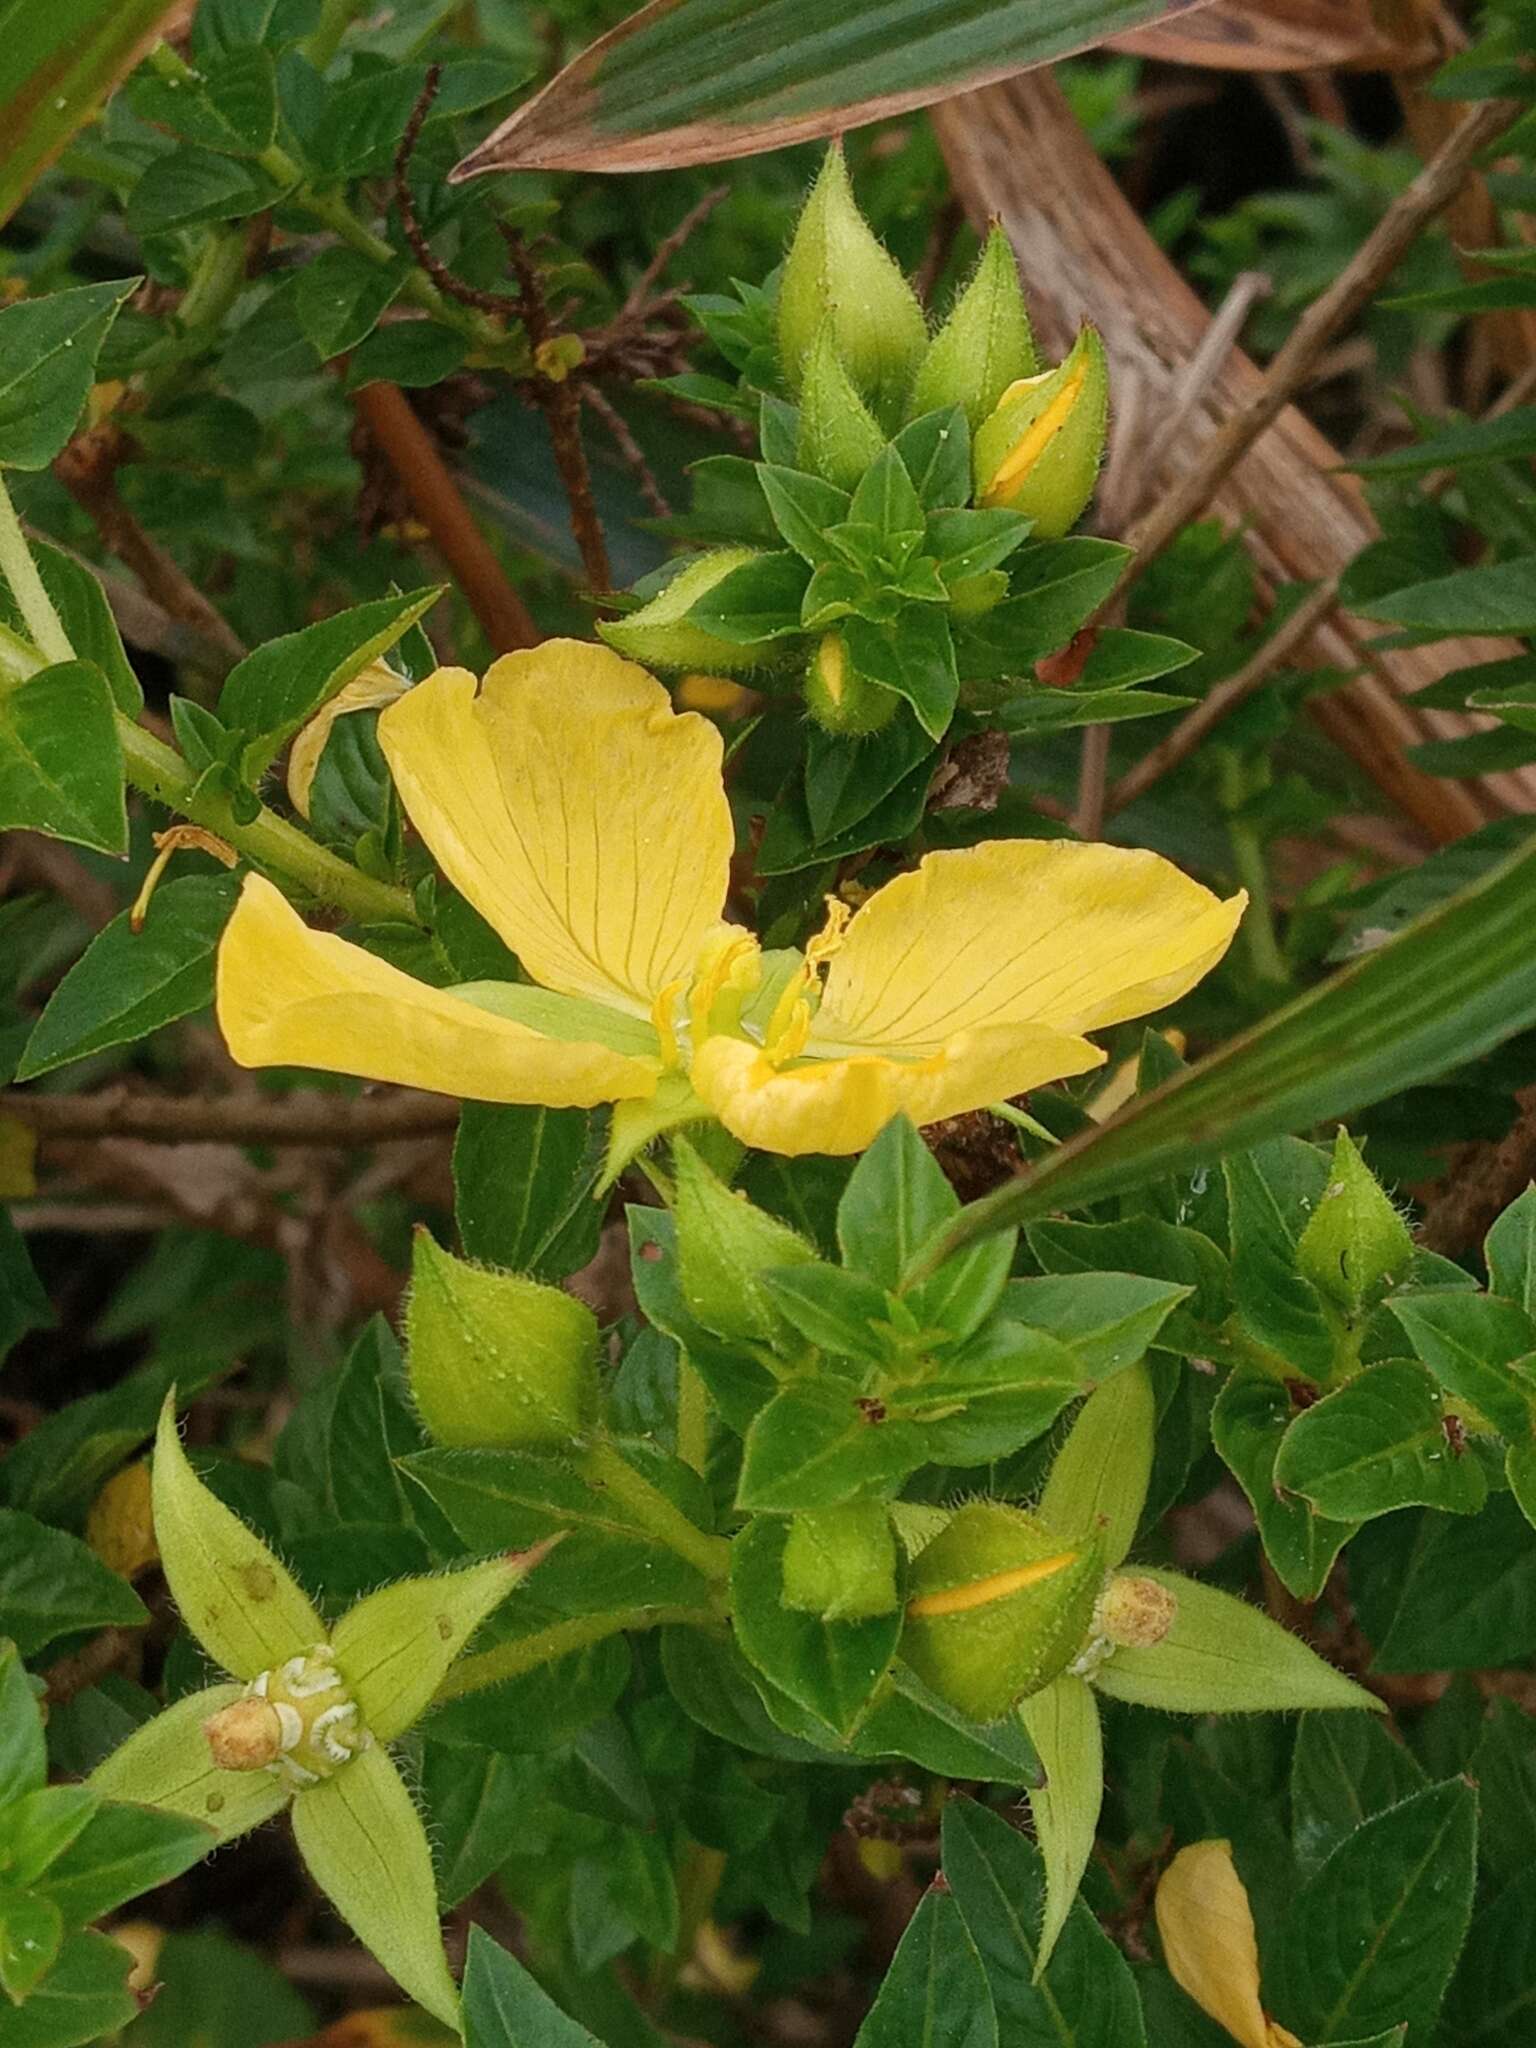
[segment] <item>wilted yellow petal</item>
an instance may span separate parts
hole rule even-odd
[[[337,936],[311,931],[270,882],[250,876],[219,948],[216,979],[217,1016],[233,1058],[244,1066],[291,1065],[344,1073],[485,1101],[567,1107],[649,1095],[655,1090],[656,1064],[593,1042],[565,1042],[423,983]]]
[[[1022,840],[986,842],[973,848],[935,853],[879,890],[856,914],[832,967],[808,1049],[811,1053],[888,1048],[926,1054],[979,1027],[1029,1023],[1076,1035],[1158,1009],[1191,988],[1226,952],[1247,900],[1240,894],[1224,903],[1158,855],[1095,844]]]
[[[732,1134],[744,1143],[787,1156],[809,1153],[847,1154],[864,1149],[891,1118],[901,1111],[919,1125],[983,1106],[1059,1078],[1085,1072],[1102,1062],[1104,1054],[1085,1040],[1046,1026],[1021,1023],[961,1032],[926,1057],[903,1059],[870,1052],[778,1068],[751,1042],[722,1036],[712,1037],[695,1053],[690,1075],[697,1094]]]
[[[674,711],[664,688],[644,671],[603,646],[553,641],[495,662],[477,696],[473,678],[461,670],[440,670],[382,714],[378,733],[406,808],[445,873],[545,986],[649,1016],[653,999],[668,983],[690,972],[703,941],[720,920],[734,840],[729,806],[721,782],[722,738],[707,719]]]
[[[335,721],[341,716],[390,704],[411,687],[409,680],[377,660],[334,695],[296,736],[289,751],[286,782],[289,797],[298,813],[307,819],[310,814],[310,792]]]
[[[1243,2048],[1303,2048],[1294,2035],[1266,2017],[1261,2004],[1257,1941],[1247,1893],[1236,1870],[1228,1841],[1211,1839],[1181,1849],[1160,1880],[1155,1901],[1155,1915],[1168,1969],[1181,1988]]]

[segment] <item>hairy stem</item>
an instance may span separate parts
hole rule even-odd
[[[74,660],[74,650],[37,569],[0,469],[0,571],[13,594],[24,623],[38,651],[52,664]]]

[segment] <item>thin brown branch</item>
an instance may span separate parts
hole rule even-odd
[[[672,517],[672,508],[659,486],[641,447],[618,410],[594,384],[584,383],[581,395],[602,420],[651,512],[658,518],[664,519]]]
[[[710,189],[657,245],[650,260],[628,293],[615,324],[637,323],[643,321],[651,307],[656,287],[674,258],[715,210],[729,196],[730,186],[721,184]]]
[[[1427,1204],[1417,1235],[1419,1244],[1446,1257],[1460,1254],[1480,1243],[1496,1218],[1536,1178],[1536,1090],[1524,1089],[1518,1094],[1519,1112],[1509,1132],[1497,1143],[1471,1143],[1456,1149],[1442,1190]]]
[[[1105,815],[1113,815],[1126,807],[1195,751],[1214,727],[1250,696],[1303,645],[1337,600],[1340,579],[1336,576],[1317,586],[1239,670],[1219,683],[1181,719],[1176,727],[1109,788],[1104,801]]]
[[[429,432],[397,386],[371,381],[352,395],[360,419],[390,464],[497,654],[536,646],[542,637],[522,600],[469,511],[458,486]]]
[[[136,574],[146,593],[174,618],[182,621],[216,649],[226,669],[245,656],[244,643],[168,552],[143,527],[118,494],[115,471],[132,452],[132,442],[121,426],[109,420],[76,436],[54,460],[54,474],[94,522],[105,546]]]
[[[160,1144],[210,1142],[242,1145],[355,1147],[447,1134],[455,1128],[460,1107],[457,1100],[408,1090],[355,1098],[308,1092],[280,1098],[171,1096],[117,1087],[85,1095],[51,1095],[10,1088],[0,1093],[2,1113],[28,1125],[45,1141],[115,1137]]]
[[[1480,104],[1465,116],[1432,159],[1396,199],[1332,285],[1308,307],[1239,410],[1230,415],[1205,444],[1198,459],[1124,538],[1138,551],[1124,578],[1122,588],[1139,575],[1207,504],[1230,471],[1301,390],[1337,334],[1362,312],[1426,225],[1456,197],[1475,158],[1510,126],[1522,110],[1514,101],[1494,100]]]
[[[409,169],[424,123],[439,92],[441,65],[431,65],[394,156],[392,168],[394,196],[404,235],[418,263],[444,295],[458,302],[503,318],[522,316],[522,303],[515,295],[478,288],[461,279],[437,257],[422,226],[409,183]]]

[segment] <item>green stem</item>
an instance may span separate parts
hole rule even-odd
[[[610,1443],[596,1442],[582,1456],[579,1467],[592,1484],[612,1494],[655,1539],[678,1554],[713,1582],[722,1582],[728,1573],[729,1541],[700,1531],[660,1490],[642,1476]]]
[[[638,1607],[560,1621],[521,1638],[460,1660],[451,1668],[434,1698],[440,1703],[504,1681],[621,1632],[638,1631],[665,1625],[705,1625],[714,1619],[706,1610],[688,1608]]]
[[[361,11],[361,0],[323,0],[319,21],[303,47],[303,53],[309,63],[322,74],[334,58],[347,29],[356,15]]]
[[[250,822],[236,821],[228,798],[220,791],[199,791],[197,776],[177,752],[120,712],[116,722],[128,778],[141,792],[218,834],[259,865],[277,870],[311,894],[366,922],[421,922],[410,894],[400,887],[374,879],[311,840],[306,834],[264,806]]]
[[[39,653],[50,663],[65,663],[75,659],[74,649],[40,577],[4,479],[4,472],[0,469],[0,572],[11,590],[24,623]]]
[[[1234,816],[1228,820],[1235,872],[1249,894],[1249,906],[1241,927],[1255,974],[1263,981],[1287,985],[1291,978],[1278,942],[1263,842],[1255,827]]]
[[[707,1390],[701,1377],[685,1352],[679,1349],[676,1424],[677,1451],[679,1458],[701,1476],[705,1473],[708,1454],[709,1419]]]

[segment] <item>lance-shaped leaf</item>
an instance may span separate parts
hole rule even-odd
[[[837,132],[1048,63],[1115,35],[1189,11],[1201,0],[1101,0],[1089,7],[1066,0],[909,0],[872,10],[866,0],[656,0],[594,44],[457,166],[454,177],[526,167],[636,171],[733,158]]]
[[[380,1741],[391,1741],[412,1725],[427,1708],[452,1663],[481,1622],[522,1579],[551,1546],[548,1541],[525,1553],[508,1554],[446,1574],[408,1578],[365,1597],[338,1622],[332,1640],[340,1669],[370,1731]]]
[[[294,1801],[293,1822],[296,1841],[314,1879],[359,1938],[414,2000],[450,2027],[458,2026],[458,1997],[443,1952],[430,1850],[415,1804],[388,1752],[375,1746],[356,1757],[324,1783],[307,1789]]]
[[[203,1730],[205,1720],[243,1697],[244,1686],[227,1682],[185,1697],[139,1728],[95,1769],[88,1783],[105,1798],[159,1807],[200,1822],[212,1829],[217,1843],[236,1839],[281,1811],[291,1792],[279,1778],[262,1771],[227,1771],[214,1765]]]
[[[1149,1569],[1140,1575],[1172,1592],[1178,1603],[1173,1623],[1161,1641],[1146,1647],[1121,1646],[1093,1673],[1093,1684],[1107,1696],[1131,1703],[1181,1713],[1270,1711],[1301,1708],[1380,1708],[1380,1703],[1257,1608],[1233,1596],[1173,1572]]]
[[[1098,1537],[1106,1567],[1120,1565],[1132,1545],[1148,1491],[1154,1447],[1156,1405],[1151,1380],[1144,1363],[1136,1365],[1097,1389],[1083,1405],[1054,1463],[1039,1504],[1041,1519],[1066,1539]]]
[[[1033,1978],[1039,1983],[1067,1919],[1093,1848],[1103,1793],[1103,1741],[1098,1708],[1088,1684],[1068,1672],[1021,1704],[1020,1715],[1040,1758],[1045,1782],[1027,1793],[1044,1866],[1046,1897]]]
[[[0,1640],[0,1805],[7,1805],[45,1784],[47,1760],[41,1717],[26,1672],[14,1643]]]
[[[155,1446],[152,1499],[155,1530],[165,1572],[186,1625],[217,1661],[237,1678],[248,1680],[325,1639],[325,1627],[306,1595],[264,1543],[197,1479],[181,1448],[176,1426],[174,1388],[162,1408]]]
[[[68,440],[85,405],[93,381],[98,353],[119,307],[140,280],[128,279],[77,288],[13,304],[0,311],[0,465],[32,470],[45,468]],[[0,27],[11,9],[0,3]],[[7,62],[0,58],[0,95]],[[7,174],[0,170],[0,191]]]

